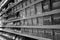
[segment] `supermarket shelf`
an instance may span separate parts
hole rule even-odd
[[[19,28],[40,28],[51,29],[60,29],[60,25],[45,25],[41,26],[4,26],[8,28],[14,28],[12,27]]]
[[[0,30],[2,31],[11,33],[16,34],[22,36],[28,37],[41,40],[53,40],[51,39],[45,38],[33,36],[25,34],[19,33],[14,32],[10,30],[2,29],[4,30]]]
[[[24,7],[25,8],[21,8],[21,9],[16,11],[15,13],[19,11],[29,7],[40,2],[40,1],[44,1],[43,0],[39,0],[29,5]]]
[[[15,12],[15,13],[28,7],[37,3],[41,1],[42,1],[44,0],[39,0],[34,3],[32,3],[32,4],[25,7]],[[14,5],[6,9],[7,10],[2,13],[4,13],[8,11],[10,9],[14,7],[22,1],[18,1],[20,2],[14,3]]]
[[[58,9],[48,12],[46,12],[41,14],[28,17],[22,18],[20,18],[10,19],[6,21],[3,22],[11,22],[19,20],[21,20],[33,18],[44,16],[49,15],[56,14],[60,13],[60,9]]]

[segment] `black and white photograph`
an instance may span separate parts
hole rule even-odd
[[[0,0],[0,40],[60,40],[60,0]]]

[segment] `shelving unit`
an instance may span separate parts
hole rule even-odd
[[[2,16],[0,17],[4,20],[3,23],[3,27],[1,28],[5,27],[3,28],[5,29],[1,30],[0,31],[2,31],[10,33],[21,36],[35,39],[40,40],[59,40],[60,36],[59,38],[60,33],[59,29],[60,31],[60,8],[59,3],[60,5],[60,0],[24,0],[18,1],[20,0],[14,0],[14,2],[13,3],[9,2],[10,3],[6,5],[8,5],[5,11],[2,11],[1,14]],[[19,2],[16,2],[17,1]]]
[[[14,32],[12,30],[8,30],[8,31],[5,29],[1,30],[0,31],[2,31],[15,34],[22,36],[24,36],[36,39],[41,40],[51,40],[51,39],[39,37],[29,35],[20,33]]]
[[[9,22],[7,23],[19,20],[21,20],[33,18],[42,16],[51,15],[55,14],[60,13],[60,9],[57,9],[49,12],[47,12],[43,13],[43,14],[31,16],[23,18],[16,18],[12,19],[14,18],[10,19],[9,19],[3,22]]]

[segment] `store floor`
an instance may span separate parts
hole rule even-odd
[[[13,40],[6,37],[0,35],[0,40]]]

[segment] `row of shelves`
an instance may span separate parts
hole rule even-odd
[[[38,40],[36,39],[30,38],[19,35],[15,34],[12,34],[7,32],[0,32],[1,35],[0,36],[6,37],[7,38],[11,40]]]
[[[27,7],[21,8],[21,9],[24,9],[32,5],[33,5],[43,0],[39,0],[35,2],[30,5],[26,6]],[[11,14],[11,13],[13,14],[12,12],[7,14]],[[15,15],[16,13],[14,13]],[[14,12],[14,10],[13,11]],[[12,8],[13,9],[13,8]],[[14,9],[15,9],[15,8]],[[20,10],[20,9],[19,9]],[[11,11],[12,11],[12,10]],[[18,14],[18,13],[17,14]],[[22,15],[21,15],[22,16]]]
[[[7,8],[3,13],[2,11],[2,14],[5,13],[10,9],[12,9],[16,6],[22,2],[22,0],[20,1],[13,4],[15,5],[11,5],[13,6]],[[44,1],[42,0],[37,0],[36,2],[31,4],[32,5],[33,5],[41,1]],[[23,8],[24,9],[30,6],[30,5],[27,6]]]
[[[6,29],[0,30],[0,31],[3,31],[3,32],[8,32],[8,33],[11,33],[15,35],[24,36],[24,37],[29,37],[29,38],[38,39],[38,40],[59,40],[60,37],[60,29],[48,29],[48,28],[47,29],[44,28],[44,29],[41,29],[41,28],[21,28],[21,29],[19,28],[18,29],[14,29],[14,28],[5,28]],[[19,30],[18,30],[19,29]]]
[[[1,31],[7,32],[15,34],[22,36],[23,36],[35,39],[42,40],[51,40],[51,39],[39,37],[34,36],[25,34],[13,32],[14,31],[10,30],[2,29],[4,30],[0,30]]]
[[[38,17],[50,15],[56,14],[60,13],[60,9],[58,9],[48,12],[42,13],[44,14],[36,15],[32,16],[23,18],[13,18],[3,21],[8,23],[11,22],[21,20],[33,18]],[[11,19],[12,19],[12,20],[11,21]]]
[[[31,5],[27,6],[28,7],[22,8],[22,9],[19,9],[19,11],[17,11],[18,13],[16,13],[17,14],[18,14],[17,17],[13,17],[7,20],[11,20],[12,19],[13,20],[14,19],[14,20],[17,19],[18,20],[18,19],[21,19],[21,17],[20,16],[22,16],[22,19],[25,19],[26,17],[25,16],[27,15],[22,13],[19,13],[19,11],[23,10],[23,9],[25,9],[41,1],[38,1],[36,3],[31,4]],[[34,17],[39,15],[39,16],[42,16],[42,15],[45,16],[45,15],[51,15],[52,14],[60,13],[59,11],[59,9],[53,10],[48,12],[42,13],[40,12],[40,14],[37,15],[34,15],[32,17],[34,16]],[[28,18],[31,18],[29,15]],[[13,12],[15,12],[13,11]],[[13,13],[12,13],[13,14]],[[14,14],[15,14],[15,13]],[[33,13],[32,13],[33,14]],[[15,16],[16,16],[16,15]]]
[[[12,21],[13,22],[2,24],[5,25],[10,26],[8,25],[15,26],[38,26],[51,25],[59,25],[60,23],[59,19],[60,21],[60,13],[58,13],[56,14],[47,16],[39,17],[38,17],[27,19],[22,20]]]

